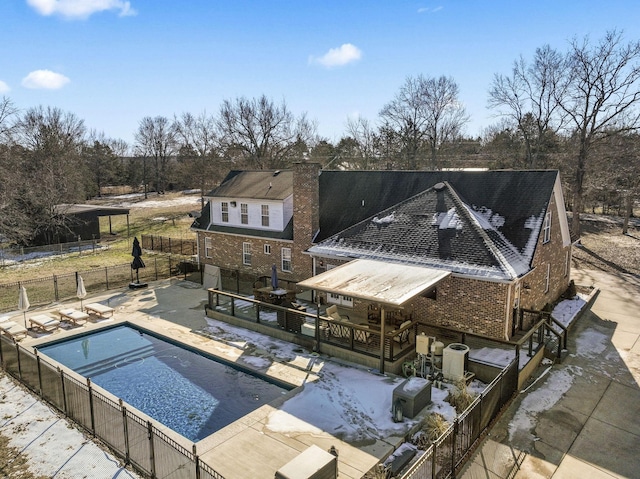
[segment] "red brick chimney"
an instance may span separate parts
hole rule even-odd
[[[321,165],[317,163],[298,162],[293,165],[293,218],[294,264],[309,266],[304,268],[305,278],[312,274],[310,256],[301,253],[312,245],[312,241],[319,229],[319,177],[321,169]],[[298,274],[302,273],[298,268],[294,268]]]

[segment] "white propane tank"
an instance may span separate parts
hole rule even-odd
[[[464,378],[465,364],[466,356],[469,352],[469,348],[467,345],[459,343],[451,343],[443,350],[443,366],[442,371],[445,380],[455,381]]]

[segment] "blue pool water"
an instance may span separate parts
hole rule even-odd
[[[174,344],[127,326],[118,326],[109,329],[39,347],[40,352],[75,371],[146,414],[192,441],[198,441],[281,395],[287,389]]]

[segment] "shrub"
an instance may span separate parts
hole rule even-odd
[[[465,411],[470,406],[473,401],[475,396],[468,391],[467,385],[465,379],[460,379],[455,382],[455,387],[449,393],[445,400],[454,407],[457,413],[459,414]]]

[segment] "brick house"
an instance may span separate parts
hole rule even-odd
[[[301,281],[356,259],[378,260],[381,271],[388,262],[448,271],[449,275],[403,306],[425,323],[494,338],[509,339],[515,331],[513,319],[518,307],[537,310],[554,301],[569,287],[571,244],[558,171],[323,171],[315,163],[297,163],[291,171],[233,171],[208,196],[208,202],[193,229],[198,233],[200,262],[237,270],[254,277],[269,275],[273,263],[284,280]],[[322,299],[348,309],[352,315],[365,315],[370,303],[329,294]]]

